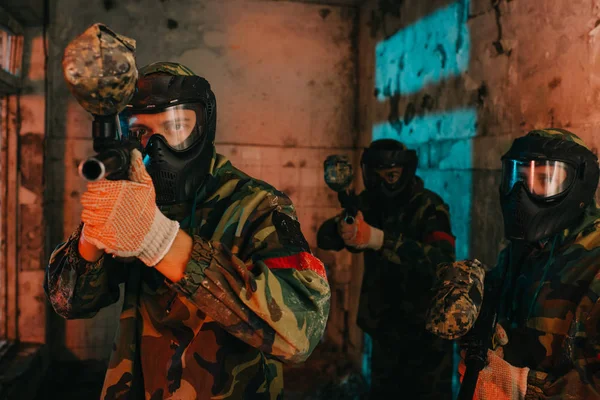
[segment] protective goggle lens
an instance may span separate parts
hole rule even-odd
[[[196,109],[185,105],[178,105],[166,108],[163,111],[151,113],[139,113],[135,114],[124,112],[120,114],[121,124],[124,134],[127,138],[139,141],[144,149],[152,136],[158,134],[162,135],[170,146],[177,150],[184,150],[191,146],[201,134],[203,114],[198,112],[201,108]]]
[[[393,185],[397,183],[400,179],[402,175],[403,167],[394,167],[390,168],[375,169],[374,171],[385,183],[389,185]]]
[[[529,161],[522,161],[507,159],[503,161],[503,166],[501,190],[506,194],[510,192],[517,182],[522,182],[525,188],[533,195],[540,198],[549,198],[560,194],[566,191],[573,181],[576,174],[575,168],[570,165],[560,161],[544,160],[537,161],[533,160]]]

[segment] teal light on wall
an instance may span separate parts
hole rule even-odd
[[[457,238],[457,259],[469,258],[472,194],[472,180],[473,150],[472,139],[476,134],[477,111],[473,108],[430,110],[407,120],[403,119],[374,123],[371,140],[390,138],[398,140],[417,151],[420,159],[417,174],[423,178],[427,188],[441,195],[450,208],[453,233]],[[388,102],[390,98],[425,93],[436,85],[450,78],[458,77],[469,69],[471,40],[467,20],[470,0],[459,0],[424,17],[376,45],[375,91],[380,102]],[[366,334],[363,372],[367,378],[370,374],[370,362],[371,340]],[[456,398],[459,386],[458,375],[454,377],[454,393]],[[455,372],[460,358],[455,350]]]
[[[383,101],[388,97],[397,94],[408,94],[417,93],[428,85],[435,84],[450,77],[459,75],[468,69],[470,58],[470,38],[467,20],[469,5],[467,0],[455,2],[444,8],[440,9],[399,31],[391,37],[377,44],[375,51],[376,60],[375,83],[379,100]]]

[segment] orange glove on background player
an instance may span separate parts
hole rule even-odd
[[[105,180],[88,183],[88,190],[83,195],[81,201],[83,207],[82,218],[84,225],[82,232],[83,239],[108,253],[121,257],[136,257],[149,266],[154,266],[162,259],[169,250],[179,230],[179,223],[169,219],[161,213],[156,204],[155,189],[151,178],[148,174],[143,163],[142,154],[137,150],[133,150],[131,154],[131,164],[129,174],[130,181],[121,180],[117,181]]]
[[[359,211],[356,216],[353,224],[349,224],[345,222],[343,217],[338,217],[338,231],[347,246],[362,249],[369,248],[375,250],[379,250],[383,244],[384,234],[381,230],[371,226],[365,222],[362,212]]]
[[[499,346],[494,350],[488,350],[488,363],[484,369],[480,371],[474,396],[474,400],[524,400],[527,389],[527,379],[529,371],[527,367],[522,368],[516,367],[503,360],[503,346],[508,343],[508,337],[505,331],[500,324],[497,324],[493,342]],[[466,367],[464,361],[464,350],[461,354],[461,359],[459,366],[460,381],[462,382]]]

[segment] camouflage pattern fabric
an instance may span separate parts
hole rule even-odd
[[[102,308],[119,300],[119,283],[125,282],[125,298],[101,399],[283,399],[282,362],[301,362],[309,356],[321,338],[329,312],[330,291],[323,264],[313,256],[301,232],[294,208],[288,197],[265,183],[251,178],[233,167],[223,156],[217,156],[213,161],[210,175],[197,194],[196,203],[165,208],[163,212],[171,218],[181,221],[182,228],[193,237],[193,251],[183,279],[176,283],[169,282],[157,271],[136,261],[127,263],[105,256],[95,263],[89,263],[80,257],[77,248],[81,227],[53,252],[47,269],[45,290],[56,312],[66,318],[91,318]]]
[[[357,322],[359,326],[373,338],[372,375],[371,398],[393,398],[450,399],[452,394],[452,342],[437,337],[425,330],[425,317],[431,298],[431,289],[435,281],[436,267],[439,263],[452,262],[455,258],[455,239],[451,231],[448,207],[438,195],[424,188],[422,180],[417,177],[407,197],[398,201],[384,203],[366,191],[359,195],[359,208],[363,213],[366,223],[384,231],[384,245],[379,251],[368,250],[364,251],[365,266]],[[330,219],[321,226],[318,237],[320,247],[326,250],[340,250],[345,247],[337,232],[336,219]]]
[[[432,305],[427,314],[426,329],[437,336],[452,340],[456,339],[464,335],[471,329],[479,314],[483,298],[483,284],[486,267],[476,259],[440,264],[437,271],[437,280],[433,288]]]
[[[567,141],[573,142],[589,150],[589,148],[578,136],[571,132],[566,130],[555,128],[550,129],[545,129],[533,130],[528,132],[527,136],[538,136],[550,138],[554,138]]]
[[[139,76],[145,76],[154,73],[160,72],[165,73],[176,76],[196,76],[193,71],[183,65],[178,63],[164,62],[156,62],[147,65],[139,69]]]
[[[529,367],[528,386],[525,398],[550,400],[567,399],[600,399],[600,262],[600,211],[594,201],[586,210],[580,222],[538,245],[523,250],[518,248],[516,243],[511,243],[500,253],[497,265],[486,277],[484,285],[498,283],[506,270],[506,273],[498,315],[499,321],[506,331],[509,341],[503,350],[505,360],[516,367]],[[573,133],[559,129],[532,130],[529,134],[571,141],[588,148],[582,140]]]
[[[111,115],[123,110],[134,94],[138,72],[135,61],[135,54],[136,43],[133,39],[117,34],[102,24],[94,24],[67,45],[64,53],[62,63],[64,77],[68,87],[71,92],[85,110],[95,115]]]
[[[577,227],[559,234],[556,241],[548,241],[541,247],[534,248],[525,258],[525,262],[513,263],[514,244],[510,244],[500,255],[498,265],[486,278],[485,285],[491,280],[500,279],[504,268],[509,268],[504,287],[499,312],[499,322],[506,330],[509,340],[504,349],[504,359],[516,367],[530,367],[526,399],[600,399],[600,262],[600,210],[594,205],[587,209],[583,222]]]

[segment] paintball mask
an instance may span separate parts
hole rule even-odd
[[[146,168],[156,188],[158,206],[177,204],[193,200],[197,190],[209,172],[214,152],[214,142],[216,127],[216,100],[208,82],[180,64],[162,62],[151,64],[139,70],[140,76],[133,99],[119,115],[123,137],[138,141],[143,149]]]
[[[409,185],[414,179],[418,160],[416,151],[407,149],[405,145],[395,140],[389,139],[383,139],[372,142],[369,148],[365,149],[361,158],[361,164],[363,179],[366,189],[386,198],[393,198],[401,194]]]
[[[508,239],[532,242],[543,240],[575,224],[583,216],[584,208],[594,201],[594,195],[598,182],[599,173],[597,157],[583,145],[579,138],[567,131],[559,130],[539,130],[530,132],[527,136],[516,139],[510,149],[502,158],[502,179],[500,187],[500,196],[505,228],[505,234]]]

